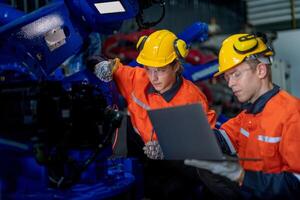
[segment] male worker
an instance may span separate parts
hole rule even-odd
[[[241,103],[247,103],[245,108],[240,114],[223,124],[218,133],[228,145],[227,152],[232,154],[235,150],[240,158],[261,158],[257,161],[224,162],[210,162],[194,160],[185,160],[185,164],[199,168],[208,170],[215,174],[224,176],[240,184],[240,190],[244,197],[251,199],[257,198],[262,199],[300,199],[300,189],[300,101],[271,82],[271,59],[273,52],[268,46],[264,37],[251,34],[236,34],[227,38],[222,44],[219,55],[219,71],[216,76],[223,74],[228,85],[232,90],[234,94]]]
[[[143,142],[145,152],[148,157],[156,159],[162,158],[162,154],[157,154],[155,150],[157,146],[157,137],[154,131],[146,110],[186,104],[200,102],[206,113],[209,122],[214,128],[216,116],[214,111],[209,110],[207,100],[204,94],[191,82],[183,78],[181,74],[183,69],[179,60],[184,58],[188,52],[187,45],[183,40],[179,39],[171,32],[167,30],[158,30],[150,35],[141,37],[137,44],[137,48],[140,52],[137,58],[137,62],[143,65],[143,68],[126,66],[120,63],[119,59],[101,62],[95,67],[95,73],[99,79],[110,79],[111,74],[122,96],[126,99],[129,113],[134,130],[141,138]]]

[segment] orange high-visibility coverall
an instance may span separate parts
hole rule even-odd
[[[201,103],[203,109],[206,113],[208,120],[212,128],[215,126],[216,119],[216,115],[214,111],[209,109],[207,100],[204,94],[200,90],[200,89],[191,82],[183,78],[182,84],[178,90],[174,94],[170,101],[167,102],[160,94],[156,93],[149,93],[148,89],[151,84],[146,73],[146,70],[142,68],[125,66],[119,63],[114,72],[113,77],[119,90],[122,95],[126,100],[128,105],[128,109],[131,119],[132,124],[136,132],[140,135],[142,139],[145,143],[150,141],[153,130],[153,128],[147,113],[147,109],[154,109],[173,106],[182,105],[192,103]],[[155,133],[153,136],[153,140],[157,140]]]
[[[300,173],[300,101],[281,89],[279,92],[268,100],[261,112],[254,114],[248,113],[244,111],[234,118],[231,119],[221,126],[221,130],[225,130],[236,150],[240,158],[261,158],[261,161],[240,161],[241,164],[245,170],[256,171],[260,171],[268,173],[277,173],[287,171],[289,172]]]

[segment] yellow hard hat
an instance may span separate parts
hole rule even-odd
[[[175,34],[167,30],[159,30],[154,32],[148,36],[141,36],[137,44],[137,48],[140,52],[137,58],[137,62],[143,65],[153,67],[163,67],[169,64],[177,58],[181,59],[182,58],[186,57],[188,53],[188,49],[186,43],[182,40],[177,38]]]
[[[254,34],[234,34],[223,41],[219,54],[219,71],[213,76],[217,76],[222,74],[228,70],[234,67],[243,62],[246,58],[250,58],[252,56],[266,56],[264,57],[272,56],[274,53],[272,49],[266,44],[263,38],[258,36]]]

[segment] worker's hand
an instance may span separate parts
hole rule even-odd
[[[164,157],[160,146],[158,142],[159,141],[150,141],[148,142],[147,142],[143,148],[144,152],[147,156],[148,158],[153,159],[157,159],[162,160]]]
[[[191,159],[191,160],[188,159],[184,161],[185,165],[187,165],[199,168],[208,170],[215,174],[217,174],[226,177],[231,180],[237,182],[241,184],[243,180],[244,176],[244,171],[243,169],[238,162],[231,162],[225,161],[221,162],[203,161]]]
[[[110,82],[111,81],[113,77],[113,73],[114,71],[117,67],[118,59],[114,59],[116,60],[104,60],[96,64],[95,67],[94,72],[97,77],[102,81],[106,82]]]

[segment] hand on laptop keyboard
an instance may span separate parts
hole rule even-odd
[[[192,159],[186,159],[184,162],[185,165],[187,165],[199,168],[208,170],[215,174],[217,174],[226,177],[231,180],[237,182],[241,184],[243,180],[244,176],[244,171],[243,169],[238,162],[231,162],[225,161],[221,162],[203,161]]]
[[[147,142],[143,148],[144,152],[147,156],[148,158],[153,159],[157,159],[162,160],[164,157],[160,146],[158,142],[159,141],[150,141],[148,142]]]

